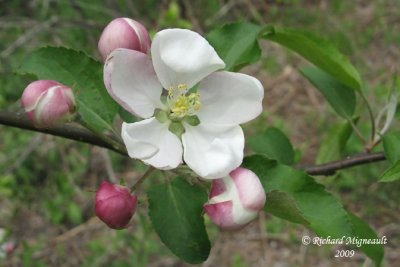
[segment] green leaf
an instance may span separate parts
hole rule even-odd
[[[281,163],[285,164],[290,165],[294,163],[294,156],[295,154],[292,145],[289,140],[283,132],[278,129],[273,127],[269,127],[264,133],[250,137],[249,140],[249,147],[257,153],[266,155],[269,158],[274,159]]]
[[[178,177],[174,179],[171,183],[163,184],[151,187],[148,192],[149,204],[149,214],[154,227],[163,242],[175,255],[191,264],[195,264],[200,263],[206,260],[210,251],[210,242],[207,235],[202,214],[203,210],[203,205],[207,200],[207,193],[198,187],[192,186],[183,179]]]
[[[345,85],[356,90],[361,90],[362,86],[360,75],[350,62],[329,42],[326,40],[304,31],[294,29],[282,28],[278,29],[270,26],[264,29],[261,33],[262,38],[278,43],[299,54],[322,70],[326,72]]]
[[[369,225],[359,218],[353,214],[349,213],[350,218],[353,228],[353,233],[352,237],[356,237],[360,239],[367,239],[371,240],[373,239],[377,241],[378,237],[374,231]],[[357,248],[362,251],[371,259],[375,262],[376,266],[380,267],[384,254],[384,250],[383,245],[379,244],[365,244]]]
[[[268,193],[266,201],[265,211],[283,219],[296,223],[307,225],[309,224],[307,220],[304,217],[302,213],[299,209],[294,199],[288,194],[284,192],[274,190]]]
[[[330,161],[337,160],[341,158],[342,151],[344,150],[346,144],[352,133],[352,128],[349,122],[341,122],[343,123],[338,123],[332,126],[325,136],[316,158],[316,164],[322,164]]]
[[[252,155],[244,159],[243,166],[255,172],[260,179],[267,195],[267,201],[264,209],[274,215],[292,222],[299,223],[309,228],[321,237],[341,238],[346,237],[375,238],[376,234],[366,223],[353,215],[348,213],[337,199],[325,190],[323,186],[315,182],[315,180],[304,172],[276,162],[261,155]],[[383,246],[368,245],[359,248],[379,266],[383,255]]]
[[[244,167],[248,168],[257,174],[260,179],[267,194],[274,190],[285,192],[293,198],[300,212],[300,214],[309,224],[304,224],[320,236],[327,236],[338,237],[351,234],[351,225],[347,213],[342,206],[330,193],[326,192],[323,186],[317,183],[308,175],[302,171],[294,169],[288,166],[278,164],[277,162],[260,155],[253,155],[244,159]],[[265,206],[268,207],[268,201]]]
[[[118,111],[118,106],[109,95],[104,86],[102,73],[103,69],[102,65],[82,52],[78,52],[70,49],[58,47],[44,47],[32,53],[21,65],[19,72],[35,75],[39,79],[49,79],[57,81],[72,88],[78,105],[78,111],[85,125],[92,130],[96,132],[101,132],[107,130],[112,131],[112,123]]]
[[[238,22],[236,23],[228,24],[214,30],[209,33],[206,38],[216,51],[226,65],[226,70],[237,70],[244,66],[257,61],[260,57],[261,53],[257,38],[260,28],[259,26],[245,22]]]
[[[380,179],[380,182],[391,182],[396,181],[400,179],[400,160],[395,163],[381,175]]]
[[[391,166],[382,174],[380,178],[380,182],[391,182],[396,181],[400,179],[400,138],[398,132],[395,132],[384,135],[382,138],[384,153],[386,157],[391,164]]]
[[[400,159],[400,133],[396,132],[392,133],[390,133],[383,136],[382,141],[383,143],[384,153],[387,159],[393,164],[399,161]]]
[[[135,116],[129,112],[121,106],[120,106],[118,110],[118,113],[123,121],[127,123],[133,123],[138,121],[141,119],[139,119]]]
[[[306,77],[322,94],[336,112],[341,116],[346,119],[351,118],[354,113],[356,105],[356,96],[354,90],[336,80],[335,78],[323,71],[317,68],[313,67],[307,67],[300,70],[301,74]]]

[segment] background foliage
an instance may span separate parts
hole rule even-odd
[[[103,27],[114,17],[128,16],[140,21],[154,32],[164,27],[187,27],[206,34],[211,43],[216,37],[211,30],[229,21],[245,20],[258,24],[269,24],[306,29],[328,38],[351,59],[365,81],[364,93],[377,111],[384,105],[392,82],[393,68],[400,59],[400,23],[398,19],[400,8],[398,1],[298,1],[294,0],[272,1],[145,1],[102,1],[51,1],[47,0],[25,1],[0,1],[0,74],[0,108],[19,110],[18,98],[32,77],[15,75],[14,72],[33,50],[45,45],[64,46],[83,51],[94,58],[98,58],[96,51],[97,40]],[[131,184],[143,172],[144,166],[108,151],[56,138],[0,126],[0,227],[6,229],[8,236],[4,239],[17,241],[18,250],[2,261],[7,266],[148,266],[183,265],[162,244],[155,235],[146,212],[148,200],[143,198],[132,228],[118,232],[112,231],[93,218],[93,192],[102,178],[124,178]],[[334,111],[346,118],[363,107],[352,102],[352,96],[339,90],[331,99],[324,91],[317,90],[296,70],[307,65],[304,60],[278,45],[270,42],[261,42],[262,54],[257,44],[244,58],[261,58],[260,62],[242,71],[259,77],[266,89],[264,113],[255,121],[245,125],[249,148],[288,164],[294,163],[307,164],[327,162],[361,150],[362,146],[354,135],[350,135],[348,123],[336,117]],[[203,266],[256,266],[265,261],[272,264],[337,266],[353,266],[364,261],[362,254],[350,259],[334,259],[331,247],[305,247],[301,245],[301,236],[308,233],[306,229],[262,213],[258,221],[237,234],[219,232],[206,221],[214,248],[208,261]],[[398,184],[376,183],[379,177],[390,163],[381,163],[343,171],[334,176],[318,179],[346,205],[346,209],[362,217],[381,235],[388,236],[390,243],[386,248],[385,264],[392,266],[399,260],[399,221]],[[281,157],[271,144],[251,145],[262,135],[277,136],[290,157]],[[345,85],[360,91],[360,82],[351,69],[345,68],[339,72]],[[330,83],[328,76],[308,67],[301,73],[317,87],[319,82]],[[250,25],[234,34],[245,37],[250,42],[259,29]],[[238,69],[242,59],[225,50],[227,58],[239,65],[227,64],[228,69]],[[358,127],[368,136],[368,114],[362,114]],[[330,74],[338,70],[324,67],[323,63],[317,66]],[[302,222],[308,218],[297,215],[291,221]],[[280,201],[285,193],[277,192],[271,195]],[[290,43],[284,33],[277,43]],[[378,149],[397,140],[389,137]],[[390,161],[397,162],[397,154],[390,152]],[[290,144],[278,129],[269,126],[277,127],[290,137]],[[392,175],[388,170],[382,178],[390,180]],[[176,191],[187,185],[177,183]],[[323,97],[337,101],[325,102]],[[247,43],[237,43],[239,49]],[[341,101],[346,102],[344,110]]]

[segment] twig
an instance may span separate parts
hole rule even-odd
[[[12,54],[16,49],[24,44],[36,36],[36,34],[40,33],[50,28],[55,24],[58,22],[58,17],[54,16],[49,19],[49,20],[34,27],[33,28],[22,35],[17,39],[15,41],[12,45],[8,47],[0,53],[0,58],[6,58]]]
[[[375,153],[361,153],[353,155],[343,159],[331,162],[324,164],[305,167],[299,167],[305,170],[308,174],[313,175],[322,175],[327,176],[335,174],[335,172],[339,170],[356,166],[385,160],[386,158],[383,152],[379,152]]]
[[[234,6],[237,5],[237,1],[233,0],[230,0],[229,2],[225,4],[210,18],[206,20],[204,24],[207,26],[209,26],[213,24],[216,21],[224,16],[229,13]]]
[[[5,173],[7,174],[11,173],[19,168],[23,163],[36,148],[41,144],[43,135],[37,134],[36,135],[32,137],[30,141],[24,146],[23,152],[19,155],[17,157],[13,164],[7,169],[6,169]]]
[[[102,147],[112,150],[127,157],[127,153],[123,145],[117,147],[105,141],[90,131],[78,125],[72,123],[64,125],[49,129],[39,129],[32,125],[32,124],[23,112],[19,113],[16,112],[0,111],[0,124],[23,129],[49,134],[69,139]]]
[[[0,111],[0,124],[44,133],[62,137],[90,144],[106,148],[114,151],[124,156],[128,156],[123,144],[119,144],[118,146],[109,143],[81,126],[74,124],[67,124],[57,127],[49,129],[38,129],[33,126],[24,113],[19,113],[4,111]],[[343,159],[325,164],[308,166],[297,166],[297,168],[305,170],[309,175],[320,175],[327,176],[332,175],[339,170],[369,163],[386,160],[386,158],[383,152],[373,153],[368,153],[366,152],[353,155]]]
[[[84,223],[77,226],[58,236],[51,241],[53,247],[56,244],[68,242],[67,241],[78,236],[83,232],[87,232],[88,228],[95,226],[101,225],[100,221],[97,217],[93,216],[88,220]]]
[[[268,250],[267,246],[268,242],[268,237],[266,229],[265,224],[266,217],[264,212],[260,212],[259,217],[259,226],[260,242],[262,253],[262,258],[261,260],[263,264],[261,265],[266,266],[267,266],[268,260],[268,256],[267,252]]]
[[[205,33],[204,32],[203,28],[200,23],[191,5],[191,1],[186,0],[182,0],[183,5],[185,9],[187,18],[191,21],[193,25],[195,30],[201,34]]]

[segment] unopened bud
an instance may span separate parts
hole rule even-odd
[[[102,60],[104,62],[109,54],[114,50],[118,48],[124,48],[138,51],[146,54],[150,47],[151,43],[149,35],[146,29],[143,25],[136,21],[128,18],[117,18],[112,21],[106,26],[101,35],[99,40],[98,47],[99,52]]]
[[[239,167],[230,173],[229,176],[219,179],[213,180],[210,193],[210,199],[204,206],[204,210],[214,224],[223,229],[239,229],[241,228],[257,217],[258,213],[264,206],[266,199],[265,192],[259,179],[252,171]]]
[[[21,103],[29,118],[36,127],[41,128],[50,128],[72,119],[75,109],[75,101],[72,89],[55,81],[49,80],[39,80],[34,82],[33,82],[26,87],[21,98]]]
[[[123,229],[127,227],[136,209],[137,199],[137,195],[132,195],[127,187],[110,183],[103,181],[100,185],[99,189],[96,193],[95,208],[95,212],[98,217],[106,224],[111,228],[116,229]]]
[[[3,250],[6,254],[10,254],[15,251],[15,250],[17,246],[15,242],[11,241],[8,241],[4,243],[1,246],[1,250]]]

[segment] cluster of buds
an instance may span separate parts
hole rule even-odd
[[[137,203],[137,196],[131,193],[127,187],[110,183],[103,181],[98,189],[96,193],[95,208],[95,212],[98,218],[104,222],[108,226],[113,229],[122,229],[127,228],[132,217],[135,212]],[[145,53],[150,49],[150,37],[145,27],[137,21],[127,18],[117,18],[110,22],[104,29],[100,37],[98,44],[98,50],[102,61],[105,62],[109,54],[114,50],[118,48],[122,48],[134,50]]]
[[[213,180],[210,193],[209,200],[204,206],[204,211],[213,222],[222,229],[240,229],[254,219],[265,204],[266,198],[264,190],[258,177],[252,171],[242,168],[237,168],[226,177]],[[39,80],[28,85],[22,95],[21,102],[28,116],[36,127],[41,128],[53,127],[72,118],[75,110],[75,102],[72,89],[55,81],[47,80]],[[115,229],[123,229],[128,227],[137,205],[137,196],[131,193],[127,187],[102,181],[96,193],[95,206],[95,213],[108,227]],[[126,18],[117,18],[109,23],[102,32],[98,45],[98,50],[103,63],[112,51],[118,48],[132,49],[146,54],[149,50],[151,41],[147,31],[139,22]]]
[[[49,80],[38,80],[28,85],[23,92],[21,99],[21,103],[28,117],[37,128],[50,128],[59,125],[72,119],[76,108],[75,101],[72,89],[55,81]],[[103,31],[98,44],[99,53],[102,61],[105,61],[108,55],[114,50],[118,48],[125,48],[147,53],[150,47],[150,37],[145,27],[139,23],[131,19],[125,18],[117,18],[109,23]]]
[[[232,171],[227,177],[213,180],[210,192],[210,199],[204,206],[204,210],[213,223],[222,229],[233,230],[240,229],[256,218],[259,212],[264,206],[266,199],[265,192],[259,179],[252,171],[240,167]],[[110,183],[103,181],[100,186],[96,194],[95,209],[96,215],[106,224],[111,228],[116,229],[122,229],[128,227],[130,221],[136,209],[137,199],[137,195],[132,195],[127,187]]]
[[[238,229],[243,227],[255,218],[264,205],[266,200],[265,192],[257,176],[249,170],[242,168],[238,168],[231,172],[229,176],[219,179],[213,180],[209,200],[204,206],[204,211],[217,226],[223,229]],[[134,20],[126,18],[117,18],[112,21],[106,26],[101,35],[98,45],[98,50],[102,61],[105,62],[109,54],[114,50],[118,48],[124,48],[139,51],[137,52],[147,53],[151,43],[149,35],[146,29],[138,22]],[[96,213],[99,218],[106,223],[109,227],[118,229],[126,227],[135,209],[136,197],[131,195],[127,188],[123,188],[103,182],[100,187],[96,195]],[[174,101],[177,116],[179,116],[181,110],[179,108],[183,98],[178,98]],[[109,83],[110,77],[105,77],[105,81],[106,87]],[[170,89],[169,96],[171,98],[172,91]],[[112,198],[108,196],[112,194]]]
[[[75,101],[72,89],[55,81],[49,80],[40,80],[33,82],[26,87],[21,98],[21,103],[28,117],[37,128],[50,128],[72,119],[75,111]]]

